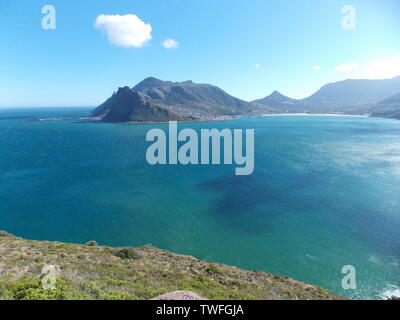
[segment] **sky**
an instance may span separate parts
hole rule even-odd
[[[150,75],[163,80],[180,81],[190,80],[217,85],[228,93],[245,100],[262,98],[275,90],[294,98],[305,98],[325,84],[350,78],[390,78],[400,74],[400,0],[171,0],[115,0],[111,1],[89,0],[0,0],[0,107],[49,106],[96,106],[103,102],[120,86],[133,86]],[[55,20],[47,9],[46,4],[55,9]]]

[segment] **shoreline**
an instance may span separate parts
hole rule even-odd
[[[277,114],[266,114],[261,116],[261,117],[276,116],[328,116],[332,117],[336,116],[339,117],[371,117],[368,115],[361,115],[343,114],[334,114],[328,113],[326,114],[320,113],[279,113]]]
[[[167,124],[172,121],[176,121],[178,123],[197,123],[216,122],[237,121],[250,118],[259,118],[281,116],[316,116],[339,117],[352,117],[367,118],[371,116],[367,115],[362,115],[340,114],[306,113],[273,113],[269,114],[266,114],[254,116],[244,116],[240,118],[220,119],[211,119],[189,120],[184,120],[180,121],[176,120],[166,121],[137,121],[115,122],[105,122],[98,118],[92,117],[79,117],[75,118],[71,117],[61,118],[48,118],[30,119],[29,121],[47,122],[54,121],[67,121],[65,120],[77,121],[77,120],[95,123],[104,123],[125,124],[129,125],[152,124]]]
[[[211,122],[216,122],[235,121],[243,119],[241,118],[235,118],[231,119],[219,119],[211,120],[213,119],[201,120],[187,120],[179,121],[175,120],[158,122],[154,121],[150,121],[136,122],[132,121],[126,122],[105,122],[103,123],[111,123],[130,124],[167,124],[172,121],[176,121],[178,123],[192,123]],[[99,120],[101,122],[102,122],[104,121]]]

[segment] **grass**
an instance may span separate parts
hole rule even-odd
[[[72,299],[121,300],[151,299],[158,295],[177,290],[190,290],[207,299],[340,299],[343,298],[318,287],[307,285],[288,278],[257,271],[248,271],[220,264],[211,263],[188,256],[178,255],[149,246],[137,248],[113,248],[102,246],[73,244],[53,242],[25,240],[0,231],[0,299],[7,300],[68,300]],[[41,282],[41,271],[44,265],[55,265],[57,276],[55,289],[43,289]]]

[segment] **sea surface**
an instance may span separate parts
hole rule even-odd
[[[179,124],[179,128],[255,129],[255,170],[251,176],[235,176],[234,165],[175,165],[151,166],[146,162],[145,153],[150,143],[145,141],[146,131],[156,127],[168,130],[168,124],[148,124],[136,125],[93,123],[72,120],[50,121],[30,121],[37,118],[86,116],[91,108],[29,108],[29,109],[0,109],[0,228],[23,238],[81,243],[92,239],[103,245],[120,246],[138,246],[149,244],[178,253],[253,270],[261,270],[291,277],[297,280],[316,285],[355,299],[381,299],[400,290],[400,121],[373,118],[317,116],[279,116],[243,119],[235,121]],[[342,289],[342,266],[355,266],[357,290]]]

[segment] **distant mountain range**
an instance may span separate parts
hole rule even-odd
[[[314,112],[353,113],[358,112],[367,113],[373,109],[381,101],[388,98],[395,99],[400,92],[400,76],[392,79],[375,80],[355,79],[341,81],[325,85],[315,93],[307,98],[299,100],[292,99],[282,95],[276,91],[269,96],[259,100],[254,100],[253,103],[261,104],[266,106],[273,107],[275,111],[280,113],[291,112]]]
[[[392,79],[374,80],[366,80],[362,79],[358,80],[346,80],[334,83],[327,84],[315,93],[302,101],[308,105],[316,105],[329,108],[343,108],[360,105],[375,103],[394,95],[400,92],[400,76]]]
[[[400,107],[400,76],[392,79],[376,80],[348,80],[327,84],[308,98],[298,100],[287,97],[277,91],[266,97],[249,102],[233,97],[218,87],[208,84],[197,84],[191,81],[178,82],[164,81],[151,77],[147,78],[132,88],[128,87],[119,88],[110,98],[93,111],[93,116],[107,122],[155,122],[175,120],[180,121],[205,120],[220,120],[272,113],[350,113],[376,114],[380,112],[392,111]]]

